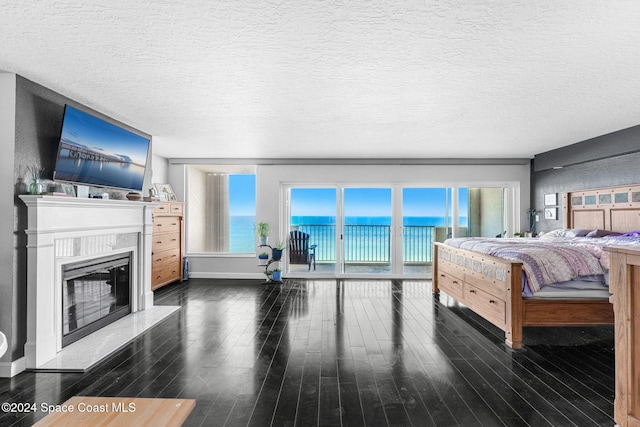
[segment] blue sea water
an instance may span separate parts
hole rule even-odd
[[[375,261],[383,261],[389,256],[388,249],[390,244],[388,228],[391,224],[391,217],[345,217],[345,226],[368,226],[369,234],[363,235],[363,228],[353,227],[348,227],[345,232],[345,257],[354,259],[362,257],[362,252]],[[292,216],[291,221],[291,226],[312,235],[313,244],[318,244],[317,260],[335,260],[335,228],[336,218],[332,216]],[[430,242],[434,240],[432,235],[425,235],[425,230],[416,228],[412,230],[411,226],[429,226],[440,227],[446,224],[445,217],[403,217],[403,226],[407,227],[404,232],[405,260],[422,260],[425,256],[430,257]],[[230,216],[230,253],[252,253],[256,251],[255,224],[255,216]],[[466,222],[466,218],[462,218],[460,223]],[[271,244],[278,243],[272,240]]]
[[[231,253],[253,253],[256,249],[255,226],[255,216],[230,216],[229,222],[230,236],[230,247],[229,249]]]
[[[403,218],[403,226],[445,226],[446,222],[444,217],[428,216],[407,216]],[[354,216],[345,218],[345,225],[391,225],[391,216]],[[295,226],[304,225],[328,225],[336,223],[336,218],[332,216],[291,216],[291,225]]]

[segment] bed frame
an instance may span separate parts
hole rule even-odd
[[[468,250],[461,249],[436,242],[434,246],[433,275],[433,293],[437,294],[442,290],[505,332],[505,342],[510,348],[522,348],[523,326],[582,326],[614,323],[613,308],[608,299],[590,299],[568,298],[548,299],[522,298],[522,264]],[[611,187],[565,193],[562,200],[563,226],[567,228],[601,229],[622,232],[640,230],[640,185],[633,186]]]

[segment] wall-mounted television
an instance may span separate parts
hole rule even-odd
[[[141,191],[142,189],[147,158],[150,143],[149,139],[110,123],[73,107],[65,105],[59,145],[53,179],[62,181],[101,187],[108,187]]]

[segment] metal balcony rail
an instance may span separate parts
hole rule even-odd
[[[389,263],[391,255],[391,227],[387,225],[344,225],[344,240],[345,262],[350,263]],[[435,235],[435,226],[405,226],[402,233],[403,241],[403,263],[430,263],[432,259],[431,250]],[[316,255],[316,262],[336,262],[335,250],[336,244],[336,239],[335,225],[311,224],[304,224],[292,227],[310,235],[310,244],[317,244]]]

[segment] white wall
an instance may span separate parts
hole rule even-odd
[[[152,157],[152,162],[151,169],[152,167],[151,180],[151,184],[160,183],[168,183],[168,176],[169,162],[167,158],[153,154]]]
[[[285,215],[283,203],[284,196],[281,191],[283,184],[328,184],[332,183],[369,184],[413,184],[423,186],[456,186],[463,187],[476,186],[510,185],[514,191],[519,187],[520,199],[513,201],[513,209],[521,213],[511,226],[518,229],[521,221],[526,221],[525,212],[529,205],[530,172],[529,165],[376,165],[317,165],[284,164],[280,165],[257,165],[257,193],[256,220],[269,222],[272,226],[271,240],[285,240],[281,228]],[[254,256],[225,255],[221,256],[198,256],[187,253],[190,263],[191,277],[263,278]],[[169,165],[169,180],[180,199],[184,200],[185,176],[184,165],[175,163]]]

